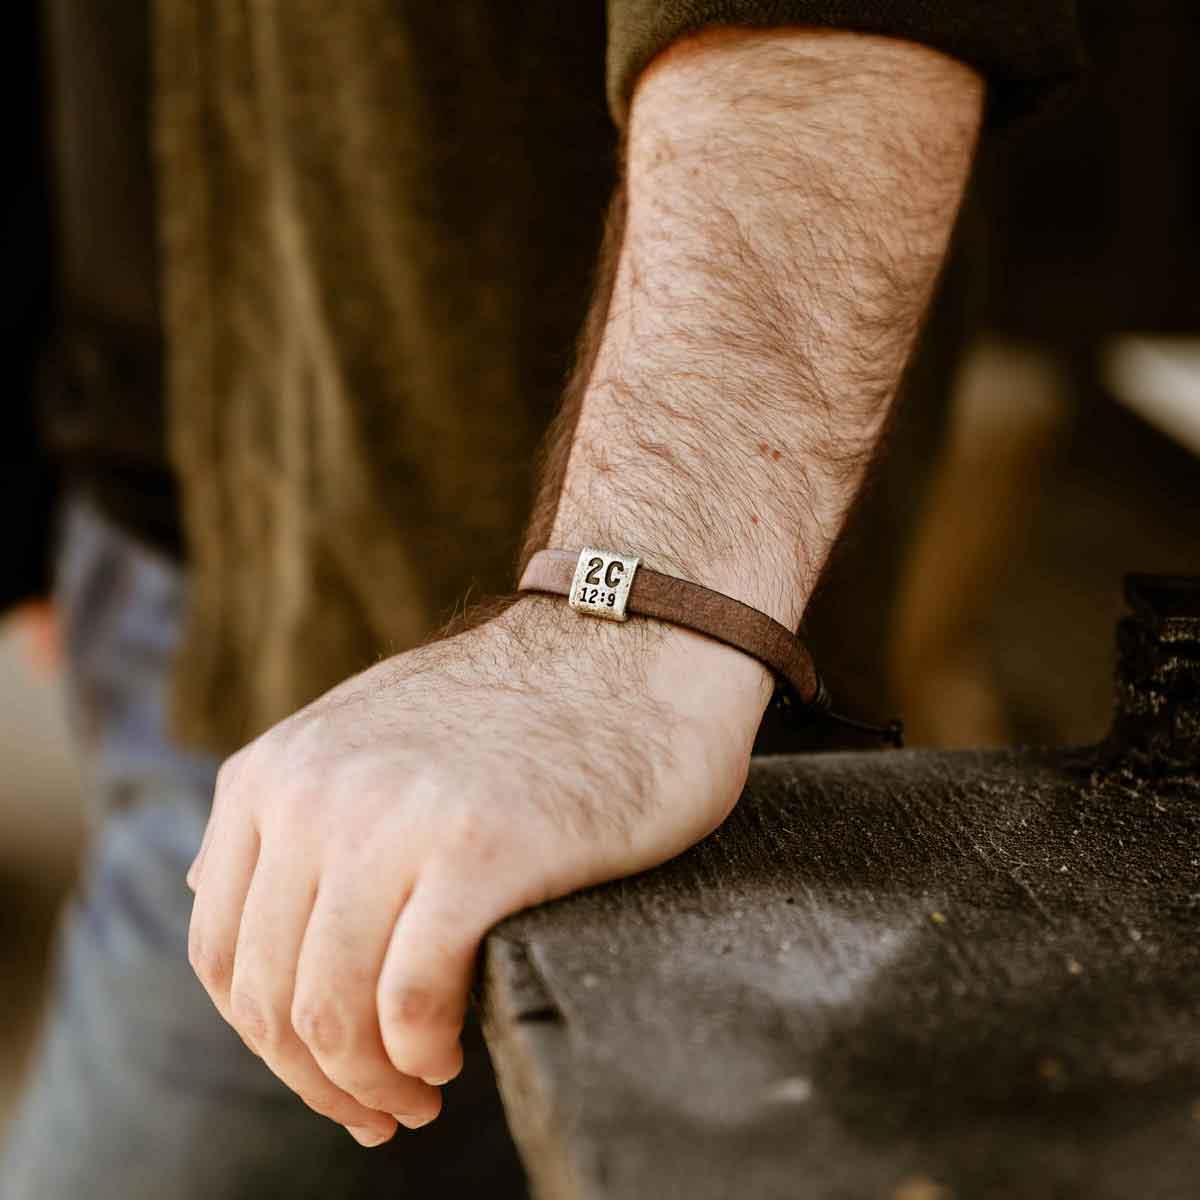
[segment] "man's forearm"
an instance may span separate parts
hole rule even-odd
[[[721,30],[681,42],[648,69],[635,94],[627,145],[624,225],[596,348],[583,386],[566,468],[547,479],[545,502],[557,505],[547,540],[562,547],[593,543],[640,553],[647,562],[728,592],[795,626],[873,452],[944,255],[976,140],[983,86],[972,70],[931,50],[895,40],[806,30],[759,32]]]

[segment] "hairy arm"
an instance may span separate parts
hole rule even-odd
[[[984,88],[972,70],[931,50],[889,39],[811,30],[756,32],[720,30],[680,43],[650,66],[635,94],[628,137],[622,228],[597,339],[572,421],[568,464],[548,480],[543,502],[556,507],[547,540],[558,545],[600,544],[630,547],[648,561],[730,592],[795,627],[874,449],[942,261],[973,152]]]
[[[684,849],[721,822],[738,797],[771,681],[754,659],[684,630],[637,620],[619,626],[578,616],[559,600],[527,596],[486,624],[364,671],[263,735],[224,764],[204,842],[188,877],[196,891],[189,956],[217,1007],[266,1063],[306,1101],[371,1146],[437,1115],[441,1086],[461,1068],[460,1035],[477,947],[490,925],[526,905],[653,865]],[[976,137],[983,85],[969,69],[916,45],[846,34],[782,30],[712,32],[677,45],[648,69],[634,97],[623,189],[585,353],[556,436],[531,545],[605,545],[732,594],[794,626],[802,611],[875,445],[945,249]]]

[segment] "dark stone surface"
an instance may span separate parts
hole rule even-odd
[[[658,870],[512,918],[489,939],[485,979],[487,1028],[513,1128],[540,1196],[555,1198],[822,1198],[1175,1200],[1200,1196],[1200,683],[1200,588],[1195,581],[1140,581],[1129,586],[1134,615],[1121,624],[1117,722],[1103,747],[1072,751],[854,753],[758,760],[735,815],[702,845]]]

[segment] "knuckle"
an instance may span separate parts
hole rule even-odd
[[[442,1022],[444,1006],[436,992],[431,988],[415,984],[404,984],[381,991],[379,999],[379,1011],[381,1022],[386,1028],[411,1027],[434,1027]]]
[[[278,1049],[285,1040],[281,1022],[273,1018],[268,1007],[262,1004],[257,997],[244,988],[238,988],[230,997],[230,1011],[233,1023],[239,1032],[260,1049],[267,1052]]]
[[[272,729],[259,740],[271,749],[273,763],[287,762],[301,768],[306,776],[329,766],[330,718],[317,709],[309,709],[297,713]]]
[[[298,1000],[294,1005],[291,1016],[292,1027],[300,1038],[317,1057],[336,1057],[346,1052],[350,1042],[348,1024],[334,1006],[327,1001]]]
[[[215,797],[221,797],[228,793],[232,785],[237,772],[235,761],[236,755],[224,760],[220,765],[216,775],[214,793]]]
[[[244,770],[249,757],[250,746],[246,746],[226,758],[219,766],[215,784],[215,795],[219,798],[231,791],[236,785]]]
[[[208,946],[199,936],[193,935],[189,938],[188,956],[190,965],[199,980],[209,992],[224,992],[228,988],[232,975],[232,957],[224,951]]]
[[[491,877],[505,852],[505,833],[493,815],[472,810],[453,815],[444,826],[430,864],[444,885],[445,899],[449,908],[456,907],[452,902],[463,884],[485,872]]]
[[[441,809],[441,803],[448,791],[448,781],[443,780],[443,767],[435,758],[422,757],[408,763],[404,773],[405,793],[414,808],[435,812]]]
[[[490,853],[494,848],[496,840],[496,832],[489,817],[478,809],[470,806],[464,806],[452,819],[449,833],[451,844],[457,852],[466,852],[477,858]]]

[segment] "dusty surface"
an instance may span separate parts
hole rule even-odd
[[[488,949],[489,1037],[514,1131],[543,1200],[841,1200],[852,1197],[993,1200],[1125,1199],[1186,1200],[1200,1177],[1200,951],[1194,933],[1200,882],[1200,796],[1196,782],[1139,787],[1100,772],[1087,752],[901,752],[761,760],[735,816],[702,846],[658,871],[522,915],[492,934]]]

